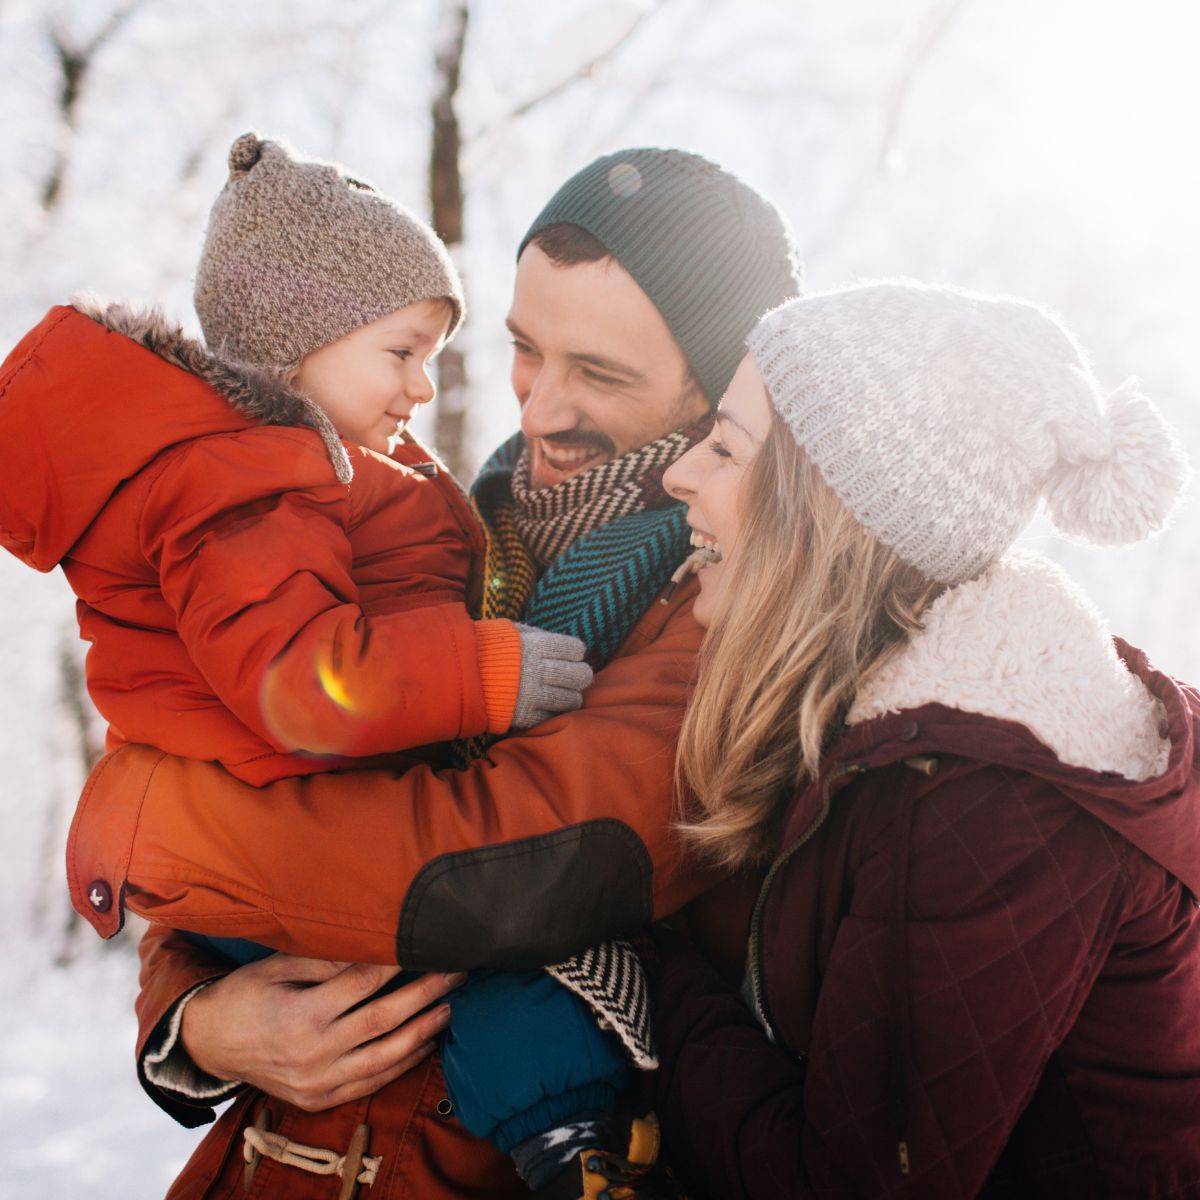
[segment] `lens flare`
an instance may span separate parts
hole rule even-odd
[[[354,714],[357,710],[357,705],[331,664],[326,660],[318,662],[317,671],[321,687],[329,698],[344,711]]]
[[[371,699],[356,683],[354,677],[339,670],[336,656],[327,645],[317,650],[306,671],[286,659],[280,660],[267,669],[259,694],[261,716],[277,746],[287,752],[321,756],[351,754],[359,723],[370,715]]]

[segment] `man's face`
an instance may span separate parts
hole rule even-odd
[[[546,488],[653,441],[698,418],[709,408],[703,391],[691,381],[685,359],[661,315],[630,275],[613,259],[558,267],[537,245],[529,245],[518,261],[513,303],[506,321],[513,340],[512,385],[521,408],[521,424],[529,450],[531,486]]]

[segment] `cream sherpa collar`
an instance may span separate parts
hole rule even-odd
[[[848,717],[848,725],[931,703],[1023,724],[1064,763],[1141,781],[1163,772],[1169,756],[1169,742],[1159,736],[1160,706],[1120,660],[1099,613],[1068,576],[1047,560],[1034,555],[1010,555],[976,579],[945,591],[926,613],[923,630],[862,689]]]

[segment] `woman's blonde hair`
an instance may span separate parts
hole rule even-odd
[[[779,417],[773,414],[772,427],[746,476],[739,497],[743,520],[731,575],[704,642],[697,684],[683,723],[677,765],[685,839],[707,857],[730,867],[762,862],[773,852],[784,807],[799,785],[815,774],[822,753],[842,723],[858,689],[919,627],[922,613],[945,586],[929,580],[869,534],[840,502]]]

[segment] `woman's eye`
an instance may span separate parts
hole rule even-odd
[[[711,453],[720,458],[731,458],[732,454],[724,444],[717,440],[710,440],[708,447]]]
[[[532,348],[527,344],[514,338],[510,338],[510,343],[516,353],[523,354],[533,354]]]

